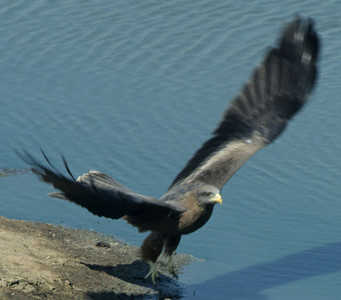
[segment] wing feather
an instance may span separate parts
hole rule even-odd
[[[183,210],[178,206],[176,207],[163,201],[149,197],[144,196],[133,192],[104,173],[97,171],[91,171],[82,175],[75,180],[65,159],[63,158],[64,165],[70,177],[68,177],[59,172],[50,162],[43,151],[43,154],[50,167],[45,166],[28,153],[23,154],[17,153],[20,157],[32,166],[32,171],[40,177],[43,181],[51,184],[62,192],[55,192],[48,194],[50,196],[71,201],[87,209],[94,214],[101,217],[116,219],[129,215],[138,216],[140,221],[133,224],[138,227],[143,225],[147,229],[152,215],[154,219],[163,218],[171,213],[176,214],[180,214]],[[130,222],[134,222],[134,217],[132,217]]]
[[[305,103],[315,83],[317,71],[316,63],[318,54],[319,46],[318,38],[311,19],[306,20],[298,17],[288,25],[282,35],[279,48],[270,49],[263,62],[255,71],[251,79],[242,89],[240,93],[225,112],[222,120],[214,132],[212,137],[201,147],[174,180],[170,188],[177,184],[187,183],[195,181],[201,181],[221,188],[246,160],[259,150],[277,138],[284,129],[287,123],[300,109]]]

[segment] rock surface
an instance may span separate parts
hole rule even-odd
[[[165,272],[161,272],[155,287],[149,279],[143,279],[149,269],[149,265],[139,259],[138,248],[126,245],[116,241],[112,237],[103,235],[92,231],[73,229],[41,223],[11,220],[0,216],[0,299],[169,299],[180,299],[183,288],[177,281],[173,279]],[[184,264],[190,261],[189,256],[178,254],[177,263]]]

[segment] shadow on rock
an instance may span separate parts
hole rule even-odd
[[[149,266],[147,263],[140,260],[137,260],[129,264],[119,264],[114,266],[110,265],[104,265],[84,263],[84,261],[82,264],[93,270],[98,271],[104,272],[109,275],[114,276],[120,279],[130,283],[137,284],[148,287],[153,287],[152,283],[148,279],[144,279],[144,274],[147,274],[149,270]],[[160,278],[166,277],[165,275],[159,274],[163,277]]]
[[[86,296],[93,300],[105,300],[120,299],[124,300],[135,299],[146,299],[147,295],[138,295],[134,294],[134,295],[121,294],[117,294],[113,292],[88,292]],[[158,298],[161,299],[163,298]]]
[[[129,283],[149,288],[155,291],[155,294],[144,294],[131,296],[127,294],[122,294],[118,295],[113,292],[90,292],[86,294],[92,299],[143,299],[147,297],[150,299],[165,299],[163,298],[179,299],[182,297],[185,287],[176,280],[160,272],[155,285],[153,285],[150,278],[146,279],[143,277],[149,272],[149,264],[141,260],[137,260],[129,264],[119,264],[115,266],[105,265],[107,266],[95,264],[81,263],[92,270],[99,271],[118,278]]]

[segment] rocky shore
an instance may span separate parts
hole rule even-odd
[[[113,237],[86,230],[73,229],[41,223],[11,220],[0,216],[0,299],[153,299],[180,299],[184,287],[164,271],[161,274],[155,287],[150,280],[143,279],[149,269],[149,265],[139,259],[138,248],[115,241]],[[190,261],[190,257],[178,254],[176,260],[179,268]]]

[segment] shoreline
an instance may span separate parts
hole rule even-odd
[[[144,278],[150,266],[139,258],[139,248],[116,241],[112,236],[108,236],[89,230],[66,228],[59,226],[35,222],[13,220],[0,216],[0,299],[7,299],[136,299],[180,299],[184,289],[183,285],[171,277],[161,266],[158,280],[155,287],[150,280]],[[182,265],[187,264],[192,260],[189,255],[177,254],[176,260],[177,266],[180,270]]]

